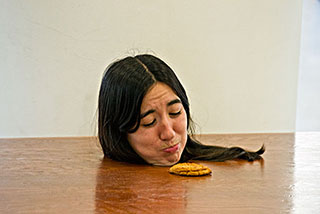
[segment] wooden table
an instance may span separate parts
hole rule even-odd
[[[196,161],[211,168],[213,172],[211,176],[197,177],[184,177],[168,174],[168,167],[157,167],[145,165],[135,165],[108,160],[104,160],[96,138],[76,138],[0,139],[0,213],[174,213],[312,213],[320,213],[320,189],[318,184],[320,177],[320,133],[293,133],[291,134],[252,134],[230,135],[204,135],[200,137],[203,142],[209,144],[232,146],[237,145],[252,150],[257,150],[262,144],[266,144],[266,152],[263,156],[263,160],[254,162],[238,161],[229,161],[221,163],[202,161]]]

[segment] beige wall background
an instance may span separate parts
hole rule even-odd
[[[30,0],[26,1],[12,0],[1,0],[0,18],[0,137],[90,136],[95,134],[95,116],[97,105],[97,95],[101,78],[105,67],[114,60],[129,55],[148,52],[152,53],[166,61],[176,72],[187,90],[191,103],[191,109],[194,119],[199,126],[198,132],[205,133],[293,132],[295,128],[295,124],[302,2],[298,0],[271,0],[267,1],[253,0],[210,0],[192,1],[174,0],[150,1],[146,0],[124,1],[88,1],[82,0],[52,1]]]

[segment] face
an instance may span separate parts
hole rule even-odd
[[[128,141],[137,154],[150,164],[164,166],[171,166],[179,161],[187,140],[187,118],[186,113],[179,97],[174,93],[170,87],[163,83],[156,83],[147,93],[142,101],[140,118],[141,118],[140,126],[136,132],[128,134]]]

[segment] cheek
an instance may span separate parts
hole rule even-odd
[[[136,132],[132,134],[128,134],[127,138],[129,142],[129,143],[134,150],[139,153],[144,152],[147,150],[149,150],[152,144],[149,143],[154,141],[154,137],[153,134],[145,131],[137,130]]]
[[[182,134],[187,132],[187,117],[185,111],[183,115],[181,115],[181,119],[180,117],[176,124],[176,131]]]
[[[132,134],[129,134],[127,138],[129,142],[132,147],[136,147],[142,144],[143,144],[145,137],[145,136],[140,133],[139,134],[139,129],[138,131]]]

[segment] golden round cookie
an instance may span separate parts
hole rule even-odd
[[[210,168],[207,167],[200,164],[192,163],[180,163],[171,167],[169,170],[170,173],[185,176],[201,176],[211,174],[211,172]]]

